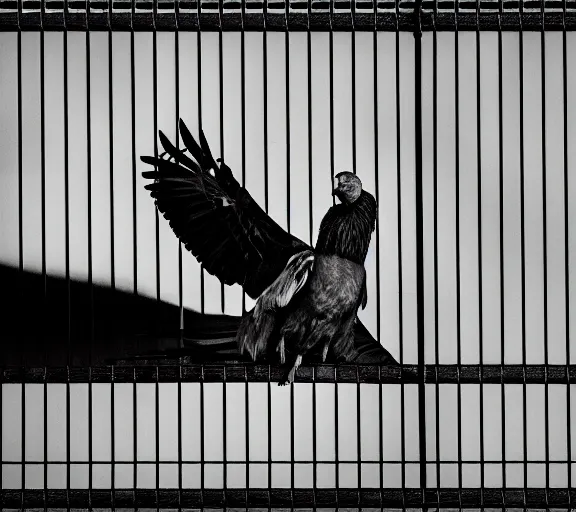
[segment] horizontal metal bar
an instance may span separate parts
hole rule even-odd
[[[407,12],[337,12],[323,12],[271,11],[219,12],[215,10],[202,11],[199,15],[195,12],[121,12],[113,11],[111,15],[107,11],[91,12],[24,12],[20,14],[10,11],[0,11],[0,31],[28,30],[69,31],[109,31],[147,31],[151,30],[168,31],[203,31],[264,31],[308,31],[351,31],[414,31],[414,16]],[[494,12],[460,12],[456,15],[452,12],[423,12],[421,18],[421,30],[454,31],[456,27],[460,31],[492,30],[515,31],[542,31],[542,14],[536,11],[521,12],[505,12],[501,14]],[[544,29],[549,30],[576,30],[576,12],[546,12],[544,16]]]
[[[285,464],[307,465],[312,464],[359,464],[358,459],[343,459],[339,458],[338,461],[333,460],[313,460],[299,459],[295,461],[279,459],[265,460],[252,459],[248,460],[181,460],[160,460],[161,465],[198,465],[202,464],[209,465],[244,465],[248,463],[252,465]],[[474,460],[437,460],[433,458],[427,458],[428,463],[438,463],[444,465],[454,465],[458,464],[469,465],[494,464],[519,465],[529,464],[552,465],[576,463],[576,459],[570,460],[557,459],[551,460],[534,459],[522,460],[508,460],[494,459]],[[90,465],[94,466],[111,465],[154,465],[158,462],[154,460],[138,459],[136,461],[102,460],[95,461],[77,460],[65,461],[53,460],[49,461],[39,460],[26,460],[24,465],[28,466],[35,465],[64,465],[68,464],[85,466]],[[382,461],[368,460],[359,461],[363,466],[378,465],[413,464],[418,464],[422,461],[409,459],[401,460],[387,459]],[[2,465],[22,465],[23,461],[3,461]]]
[[[133,6],[137,10],[175,10],[175,5],[180,9],[189,9],[196,10],[199,3],[202,9],[209,9],[218,10],[221,5],[223,9],[270,9],[285,10],[288,3],[288,9],[315,10],[330,10],[332,5],[333,10],[374,9],[374,0],[288,0],[225,0],[183,0],[112,0],[40,0],[2,0],[2,9],[17,9],[20,3],[22,10],[53,10],[66,8],[76,10],[109,10],[111,5],[113,10],[131,10]],[[522,10],[541,10],[543,5],[545,10],[564,10],[564,0],[518,0],[505,0],[498,2],[490,0],[425,0],[421,2],[422,10],[454,11],[456,3],[459,11],[495,11],[501,8],[505,12],[513,11],[518,12],[522,3]],[[397,10],[413,11],[416,4],[415,0],[377,0],[376,5],[378,10]],[[569,3],[565,6],[569,10],[574,8]]]
[[[178,382],[181,374],[181,382],[278,382],[283,375],[284,369],[267,365],[235,364],[176,365],[173,360],[157,362],[151,366],[149,361],[132,362],[128,365],[85,367],[24,368],[18,367],[1,369],[0,383],[67,383],[85,383],[89,382],[102,383],[124,383],[128,382],[155,383],[158,368],[158,382]],[[576,381],[576,365],[483,365],[426,365],[424,379],[425,383],[447,383],[478,384],[482,383],[521,384],[564,384]],[[418,369],[416,365],[391,366],[357,365],[334,365],[324,364],[315,366],[301,366],[296,377],[296,382],[357,383],[389,384],[418,383]]]
[[[177,508],[179,502],[183,508],[212,507],[269,507],[280,507],[307,507],[315,501],[318,507],[334,507],[337,502],[340,507],[421,507],[425,504],[429,506],[476,508],[482,503],[484,507],[511,507],[554,508],[567,507],[569,499],[576,500],[576,489],[546,489],[534,488],[527,489],[505,488],[462,488],[461,493],[456,489],[422,489],[418,488],[394,489],[316,489],[255,489],[220,489],[191,490],[165,489],[158,490],[159,506],[165,508]],[[156,507],[156,491],[152,489],[114,490],[114,503],[117,508]],[[47,505],[52,508],[65,507],[69,496],[69,506],[73,508],[84,508],[88,506],[88,492],[84,490],[73,490],[53,489],[47,491]],[[39,507],[44,505],[43,490],[25,490],[23,504],[21,500],[21,491],[6,490],[1,493],[4,508]],[[110,508],[112,496],[110,490],[93,489],[91,493],[91,506],[97,508]]]

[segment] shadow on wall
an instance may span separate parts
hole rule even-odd
[[[51,366],[66,366],[70,350],[70,365],[79,366],[102,364],[110,360],[179,348],[179,306],[131,293],[75,280],[69,280],[69,295],[67,279],[47,276],[45,281],[41,274],[24,271],[20,274],[17,268],[0,264],[0,277],[6,297],[11,299],[4,308],[2,355],[0,359],[2,365]],[[202,359],[239,360],[233,341],[239,318],[220,315],[205,315],[189,310],[184,310],[184,322],[194,336],[209,337],[218,345],[208,352],[202,348],[185,350],[189,354],[198,353]],[[219,338],[224,337],[224,343],[218,344]]]
[[[234,339],[240,320],[238,316],[204,314],[184,308],[182,340],[180,330],[180,310],[178,306],[132,293],[76,280],[71,280],[24,271],[5,265],[0,265],[0,281],[3,285],[4,296],[10,298],[3,311],[0,366],[64,366],[68,364],[79,366],[104,364],[121,359],[161,353],[165,356],[191,356],[193,362],[250,361],[238,353]],[[360,322],[356,329],[357,363],[398,364],[374,338]]]

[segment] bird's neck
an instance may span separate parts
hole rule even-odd
[[[371,234],[374,229],[376,217],[376,207],[375,200],[367,192],[363,192],[358,200],[351,204],[341,204],[332,207],[326,215],[322,223],[315,251],[320,254],[335,255],[363,265],[365,261],[371,238]]]

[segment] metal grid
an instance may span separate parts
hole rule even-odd
[[[456,140],[457,365],[440,365],[437,300],[435,302],[435,364],[427,364],[424,351],[424,223],[422,178],[422,94],[414,95],[415,124],[418,365],[403,364],[402,321],[400,321],[400,367],[320,365],[301,369],[297,382],[312,382],[313,485],[311,489],[295,488],[295,416],[294,387],[290,390],[290,460],[273,462],[271,435],[268,436],[268,458],[262,461],[249,461],[267,464],[268,488],[232,489],[227,487],[227,392],[223,386],[223,490],[205,488],[205,467],[213,463],[205,458],[205,383],[244,383],[246,409],[248,412],[250,382],[267,382],[268,432],[272,432],[272,383],[280,377],[279,369],[265,365],[175,364],[169,360],[103,365],[95,361],[95,287],[92,280],[91,153],[90,120],[87,124],[88,191],[88,365],[75,366],[72,361],[71,278],[69,269],[68,67],[64,58],[64,101],[65,101],[66,275],[67,311],[64,320],[67,341],[66,366],[50,365],[47,345],[38,348],[43,352],[44,364],[31,366],[23,359],[20,367],[3,367],[2,385],[21,384],[21,460],[43,465],[44,489],[26,490],[26,464],[21,464],[22,491],[2,489],[3,508],[48,507],[522,507],[571,508],[576,500],[576,492],[569,487],[572,480],[570,387],[576,378],[576,366],[570,365],[569,314],[566,314],[566,365],[549,365],[547,337],[544,339],[544,365],[528,365],[526,359],[525,246],[524,235],[524,132],[520,133],[522,238],[522,365],[505,364],[504,323],[500,365],[462,365],[461,346],[458,139]],[[563,30],[564,240],[568,240],[567,30],[571,30],[576,19],[570,2],[460,2],[454,10],[452,2],[379,2],[376,11],[370,3],[135,3],[125,5],[120,2],[6,3],[0,13],[1,29],[18,31],[19,274],[23,276],[23,224],[22,222],[22,30],[109,30],[109,56],[112,57],[112,30],[131,30],[131,65],[134,70],[134,30],[153,30],[154,132],[157,132],[157,30],[220,30],[220,52],[222,51],[222,31],[241,29],[242,182],[245,182],[245,30],[308,30],[308,67],[310,70],[310,31],[330,29],[330,91],[333,104],[333,30],[395,30],[397,43],[401,30],[414,30],[415,90],[422,91],[422,31],[433,30],[434,241],[436,245],[438,199],[437,31],[455,30],[456,62],[458,62],[458,30],[476,30],[477,89],[480,90],[480,30],[498,28],[500,126],[502,126],[502,30],[519,30],[520,67],[523,65],[523,30],[541,30],[542,59],[545,59],[545,29]],[[93,460],[93,383],[133,383],[133,461],[155,464],[155,490],[138,489],[137,464],[134,463],[134,489],[115,489],[115,385],[110,386],[112,487],[109,491],[92,488],[93,469],[99,462]],[[529,488],[527,479],[527,384],[543,384],[545,387],[546,440],[548,433],[548,384],[566,384],[568,488],[549,488],[550,465],[548,442],[545,459],[546,484],[544,488]],[[383,460],[383,385],[395,383],[401,385],[401,486],[394,489],[384,489],[384,474],[380,465],[380,489],[362,488],[360,424],[361,384],[379,384],[379,460]],[[499,461],[487,460],[484,453],[484,384],[500,384],[502,415],[502,453],[505,454],[506,384],[522,384],[523,416],[524,488],[512,488],[506,485],[505,456]],[[457,386],[458,489],[442,488],[439,456],[435,488],[427,484],[426,385],[435,386],[436,453],[439,453],[439,384],[449,383]],[[160,383],[178,383],[178,490],[160,487]],[[358,489],[339,488],[339,382],[356,384],[357,464]],[[78,462],[70,459],[70,388],[73,383],[88,383],[88,490],[71,490],[71,465]],[[463,466],[471,462],[462,460],[462,384],[480,384],[480,459],[481,489],[465,488],[462,477]],[[317,383],[334,383],[335,489],[318,489],[317,466],[326,462],[317,459]],[[48,386],[54,382],[66,384],[66,461],[48,461]],[[200,460],[183,460],[182,383],[199,382],[200,414]],[[155,460],[138,460],[137,384],[152,383],[155,387]],[[43,297],[40,312],[44,324],[48,323],[50,279],[46,267],[44,31],[40,33],[41,81],[42,270],[38,285]],[[43,461],[26,461],[26,383],[43,385]],[[405,456],[405,384],[417,384],[420,459],[411,461]],[[48,465],[65,462],[67,489],[48,489]],[[201,465],[200,490],[183,488],[182,464],[197,463]],[[290,489],[276,489],[272,487],[272,463],[290,464]],[[503,488],[484,488],[485,463],[500,463],[503,469]],[[419,488],[406,488],[406,463],[419,465]],[[478,168],[482,168],[480,94],[476,95]],[[400,44],[396,44],[396,119],[399,134]],[[156,211],[156,285],[158,301],[160,300],[159,219]],[[179,247],[179,325],[183,329],[182,249]],[[87,108],[90,109],[90,33],[86,33]],[[502,129],[499,130],[499,182],[502,183],[504,168]],[[113,172],[112,102],[108,113],[110,126],[110,176]],[[478,173],[478,229],[481,238],[481,173]],[[542,134],[545,130],[545,80],[542,72]],[[245,414],[246,460],[249,460],[249,414]],[[460,121],[458,78],[455,83],[456,127]],[[378,140],[378,104],[375,88],[374,136]],[[138,295],[137,258],[134,250],[134,295]],[[330,132],[331,172],[334,174],[334,134]],[[136,148],[132,137],[133,182],[136,183]],[[400,183],[400,138],[397,138],[397,182]],[[354,171],[356,166],[356,125],[352,126]],[[523,125],[523,83],[520,78],[520,122]],[[286,31],[286,75],[289,80],[289,45]],[[308,117],[308,147],[312,141],[312,113]],[[202,88],[200,31],[198,84]],[[20,312],[26,309],[25,288],[22,285]],[[543,180],[543,215],[546,216],[546,180]],[[546,149],[543,144],[542,172],[546,177]],[[378,66],[376,32],[374,34],[374,66]],[[402,258],[398,255],[400,291],[402,289]],[[439,288],[437,265],[434,273],[434,296]],[[287,114],[287,147],[290,147],[290,116]],[[131,75],[132,106],[135,102],[134,72]],[[480,360],[482,360],[482,315],[480,310]],[[565,275],[568,275],[568,244],[565,244]],[[544,289],[547,287],[546,252],[544,253]],[[133,216],[136,219],[136,185],[133,193]],[[137,126],[133,108],[131,123],[133,135]],[[400,208],[398,212],[398,236],[402,237]],[[178,113],[179,81],[176,80],[176,112]],[[478,259],[482,261],[482,239],[478,245]],[[264,128],[264,145],[268,150],[267,127]],[[569,309],[569,290],[567,281],[565,303]],[[220,151],[224,152],[224,135],[220,134]],[[500,241],[505,236],[500,215]],[[438,248],[434,245],[434,263],[438,262]],[[114,287],[114,256],[110,262]],[[68,51],[67,37],[64,37],[64,56]],[[290,97],[286,95],[286,110],[290,111]],[[504,201],[500,185],[500,212]],[[114,233],[113,210],[111,213],[111,232]],[[249,482],[249,464],[246,464],[246,481]],[[139,244],[134,230],[133,248]],[[290,168],[290,151],[287,151],[287,168]],[[312,160],[307,171],[312,180]],[[544,308],[544,323],[547,324],[547,307]],[[266,71],[263,94],[267,95]],[[503,269],[502,243],[499,257]],[[115,191],[110,187],[111,206]],[[109,94],[113,91],[110,71]],[[307,83],[309,103],[311,83]],[[310,238],[312,238],[312,218],[310,218]]]
[[[399,30],[414,31],[416,24],[424,30],[453,31],[456,25],[461,30],[517,30],[520,24],[525,30],[539,30],[543,22],[546,30],[572,30],[576,21],[576,8],[570,0],[488,0],[476,1],[464,0],[452,1],[448,0],[424,1],[407,0],[367,1],[336,0],[298,1],[226,0],[219,2],[211,0],[144,1],[90,0],[3,0],[0,9],[0,29],[47,30],[126,30],[200,30],[204,31],[239,30],[283,30],[298,31],[317,30],[394,31]],[[420,12],[415,24],[414,9]]]

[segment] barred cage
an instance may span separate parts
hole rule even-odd
[[[2,309],[2,509],[54,508],[259,509],[385,509],[472,508],[573,509],[576,502],[575,348],[573,339],[576,226],[573,222],[576,113],[576,6],[572,0],[392,1],[129,0],[0,1],[0,250],[2,282],[8,303]],[[158,129],[182,146],[177,123],[182,117],[195,134],[203,128],[216,156],[221,156],[258,202],[281,226],[314,244],[320,221],[332,201],[329,185],[338,170],[353,170],[378,200],[379,218],[368,257],[368,305],[359,318],[401,365],[322,364],[301,367],[293,385],[278,389],[279,367],[224,358],[206,361],[182,348],[183,332],[203,314],[238,315],[251,304],[239,286],[225,287],[184,250],[142,186],[140,155],[159,153]]]

